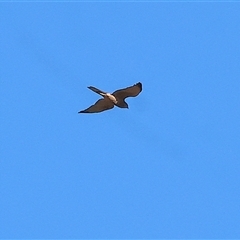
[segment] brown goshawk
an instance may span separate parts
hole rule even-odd
[[[94,87],[90,86],[88,88],[102,96],[104,98],[99,99],[95,104],[84,110],[77,112],[80,113],[96,113],[111,109],[115,106],[122,108],[128,108],[128,104],[125,102],[125,98],[130,97],[134,97],[138,95],[142,90],[142,85],[140,82],[132,86],[122,89],[117,90],[111,94],[100,90]]]

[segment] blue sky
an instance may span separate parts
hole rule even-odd
[[[240,129],[239,125],[240,115],[240,5],[236,3],[191,2],[93,3],[42,2],[38,3],[16,3],[6,2],[0,4],[0,63],[1,140],[0,165],[0,238],[7,238],[240,238]],[[86,88],[91,85],[109,92],[135,84],[140,81],[143,85],[143,91],[138,97],[127,99],[130,109],[117,108],[98,114],[78,114],[78,110],[83,110],[99,99],[98,95]]]

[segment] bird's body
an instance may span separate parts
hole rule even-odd
[[[103,97],[107,98],[115,104],[119,103],[118,102],[115,96],[109,93],[106,93],[104,97],[103,95]]]
[[[118,90],[112,93],[107,93],[96,88],[91,86],[87,88],[93,91],[102,96],[103,98],[99,100],[93,105],[86,109],[82,111],[79,111],[79,113],[91,113],[102,112],[102,111],[111,109],[115,106],[122,108],[128,108],[128,104],[125,102],[125,98],[130,97],[134,97],[138,95],[142,90],[142,85],[140,82],[132,86]]]

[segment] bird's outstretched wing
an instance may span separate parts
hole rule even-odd
[[[80,113],[96,113],[111,109],[114,107],[114,103],[108,99],[107,98],[103,98],[103,99],[98,100],[95,104],[84,110],[77,112]]]
[[[120,89],[114,92],[113,93],[114,96],[118,99],[124,99],[128,97],[134,97],[138,95],[142,90],[142,85],[140,82],[130,87],[124,88],[125,89]]]

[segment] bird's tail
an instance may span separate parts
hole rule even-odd
[[[98,94],[102,96],[102,94],[105,94],[106,92],[100,90],[94,87],[90,86],[88,88]]]

